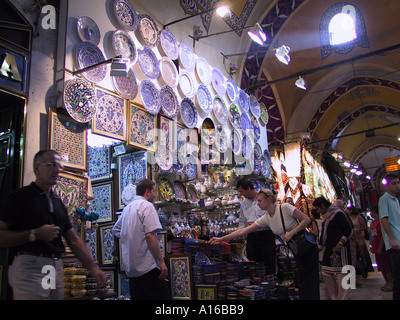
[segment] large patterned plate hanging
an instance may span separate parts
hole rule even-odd
[[[241,139],[240,135],[238,131],[234,129],[231,133],[231,146],[232,150],[235,155],[240,155],[241,153]]]
[[[159,95],[160,93],[160,101],[161,107],[164,113],[164,114],[173,119],[175,119],[177,115],[178,111],[179,104],[178,99],[175,93],[172,88],[167,85],[164,85],[160,90]]]
[[[134,65],[136,62],[138,58],[138,54],[136,46],[132,38],[128,34],[121,30],[117,30],[113,33],[112,38],[112,46],[114,51],[117,56],[121,55],[122,58],[126,58],[130,60],[129,61],[130,65]]]
[[[229,108],[229,119],[233,127],[239,130],[241,127],[241,116],[239,110],[236,105],[237,104],[232,103]]]
[[[100,42],[100,31],[95,21],[90,18],[86,16],[81,16],[77,21],[77,31],[79,36],[82,41],[88,41],[93,42],[97,46]]]
[[[253,130],[254,136],[257,141],[259,140],[261,135],[261,131],[259,122],[257,118],[253,116],[251,116],[251,125]]]
[[[248,135],[244,135],[242,139],[242,154],[245,159],[250,159],[250,156],[253,150],[253,146],[250,138]]]
[[[158,45],[160,37],[159,34],[159,30],[155,21],[148,15],[144,14],[140,14],[138,18],[139,20],[139,26],[138,24],[139,31],[143,39],[147,46],[152,47],[154,47]]]
[[[137,28],[139,23],[138,16],[133,6],[129,0],[114,0],[113,8],[114,10],[114,14],[119,23],[123,28],[124,30],[131,31],[135,31]]]
[[[224,125],[227,123],[228,117],[228,111],[226,106],[223,100],[220,96],[216,95],[214,98],[213,103],[213,113],[218,122],[222,125]]]
[[[158,60],[154,52],[148,47],[143,47],[143,49],[141,50],[137,50],[139,51],[139,55],[138,60],[140,68],[146,77],[150,78],[151,79],[157,79],[160,73]]]
[[[213,98],[212,100],[211,94],[207,87],[203,84],[200,84],[198,87],[196,96],[197,102],[201,110],[204,114],[206,116],[208,116],[213,107]]]
[[[192,204],[196,204],[198,201],[200,197],[198,192],[196,188],[193,184],[189,184],[187,187],[187,192],[189,200]]]
[[[267,108],[263,102],[261,102],[260,105],[260,123],[264,126],[266,126],[268,123],[269,117]]]
[[[173,156],[169,148],[164,145],[159,145],[155,153],[155,158],[156,162],[162,171],[168,171],[172,168],[173,162]]]
[[[154,115],[158,113],[160,109],[160,100],[159,93],[155,85],[149,80],[146,79],[141,82],[139,92],[140,90],[140,94],[141,100],[143,104],[147,111]]]
[[[254,156],[255,160],[260,160],[262,155],[263,155],[261,147],[259,143],[257,141],[254,145]]]
[[[77,49],[76,54],[77,64],[79,69],[83,69],[101,62],[105,61],[105,58],[101,50],[93,43],[89,41],[84,42],[80,43]],[[107,69],[107,65],[103,65],[95,68],[86,72],[82,73],[84,77],[88,80],[92,82],[101,82],[105,78]]]
[[[229,146],[230,138],[230,136],[226,129],[220,126],[218,126],[216,132],[216,146],[219,151],[219,152],[224,153],[226,152]]]
[[[168,201],[173,199],[174,197],[174,191],[173,187],[171,183],[168,179],[164,178],[161,178],[159,181],[159,191],[161,195],[164,199]]]
[[[254,95],[250,95],[249,102],[250,106],[250,110],[253,115],[257,118],[259,118],[261,114],[260,107],[260,106],[257,99]]]
[[[211,83],[211,68],[206,59],[201,57],[199,57],[197,58],[196,67],[196,71],[200,80],[203,84],[207,86],[208,85]]]
[[[132,68],[130,68],[128,72],[127,76],[113,76],[111,77],[113,86],[115,90],[121,97],[125,99],[134,100],[137,95],[138,91],[138,86],[135,74]]]
[[[226,91],[229,98],[232,103],[236,103],[236,102],[238,98],[238,88],[234,80],[230,78],[227,80],[226,87]]]
[[[163,29],[160,34],[160,38],[161,46],[164,52],[170,59],[174,60],[178,59],[179,55],[179,44],[172,32],[167,29]]]
[[[193,155],[189,154],[186,157],[185,162],[184,171],[188,178],[192,179],[196,177],[197,173],[197,161],[195,157]]]
[[[177,180],[172,183],[175,195],[176,200],[181,201],[186,200],[187,198],[187,194],[186,189],[184,185],[181,181]]]
[[[189,72],[193,71],[195,67],[195,56],[192,49],[189,45],[185,43],[181,43],[179,49],[179,55],[180,63],[181,61],[183,67]]]
[[[241,126],[244,133],[246,134],[249,132],[247,131],[252,129],[250,120],[246,112],[242,112],[241,117]]]
[[[270,172],[271,162],[269,157],[265,155],[265,151],[263,155],[261,158],[260,162],[261,172],[264,177],[267,178],[270,176]]]
[[[179,75],[176,67],[174,63],[170,58],[166,57],[162,57],[160,61],[160,71],[163,79],[166,84],[174,89],[177,85],[179,80]]]
[[[196,108],[193,102],[190,98],[185,98],[181,101],[180,108],[180,114],[183,121],[186,126],[191,129],[196,127],[198,115],[197,114]]]
[[[89,122],[96,114],[96,101],[95,92],[91,84],[87,81],[83,79],[77,78],[75,79],[69,80],[64,89],[63,96],[64,101],[64,105],[67,111],[72,118],[77,121],[83,123]]]
[[[239,102],[240,106],[244,112],[248,112],[249,110],[249,97],[247,93],[244,90],[240,89],[239,92]]]
[[[226,92],[226,81],[224,76],[220,69],[216,67],[215,66],[212,70],[211,75],[211,79],[213,87],[218,95],[219,95],[223,98],[225,96]]]
[[[184,97],[191,98],[193,98],[195,94],[195,85],[193,80],[191,76],[188,71],[182,70],[181,69],[179,83],[179,87],[182,92],[184,95]]]

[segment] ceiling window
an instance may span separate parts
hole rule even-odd
[[[355,40],[357,37],[355,22],[355,14],[354,16],[347,13],[339,13],[332,18],[329,25],[330,45],[338,45],[346,43]]]

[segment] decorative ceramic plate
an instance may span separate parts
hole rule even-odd
[[[229,78],[226,83],[226,91],[228,96],[232,103],[236,103],[236,102],[238,98],[238,88],[234,80],[230,78]]]
[[[133,65],[137,62],[138,56],[136,45],[135,45],[133,40],[128,34],[121,30],[117,30],[113,33],[112,38],[112,46],[114,51],[117,56],[120,55],[124,58],[128,58],[130,62],[131,65]]]
[[[139,22],[137,14],[133,6],[129,0],[114,0],[114,6],[113,4],[114,14],[120,24],[125,30],[130,31],[134,31],[137,29]]]
[[[263,126],[267,125],[268,123],[269,117],[267,108],[263,102],[261,102],[260,105],[260,121]]]
[[[203,140],[207,145],[211,145],[215,142],[216,136],[216,129],[213,121],[209,118],[205,118],[202,124],[201,131],[201,137]]]
[[[234,129],[231,133],[231,146],[232,150],[235,155],[240,155],[241,153],[241,139],[240,135],[238,131]]]
[[[133,200],[136,194],[136,185],[134,185],[130,182],[127,186],[125,186],[121,194],[121,199],[124,204],[127,205]]]
[[[241,128],[241,116],[238,107],[235,105],[237,104],[232,103],[229,108],[229,119],[231,123],[234,128],[239,129]]]
[[[255,175],[260,175],[261,173],[261,158],[259,159],[254,159],[254,163],[253,172]]]
[[[220,96],[216,95],[213,100],[213,113],[218,122],[222,125],[224,125],[227,123],[228,117],[228,111],[226,106],[223,100]]]
[[[220,69],[219,69],[216,67],[215,66],[212,70],[211,75],[211,79],[213,87],[219,96],[224,97],[226,93],[226,81],[224,76]]]
[[[248,112],[249,110],[249,97],[247,93],[244,90],[240,89],[239,92],[239,102],[240,106],[244,112]]]
[[[153,135],[149,134],[156,129],[154,123],[154,117],[146,111],[141,109],[137,109],[132,115],[130,119],[131,126],[130,133],[133,138],[134,136],[134,141],[142,145],[147,146],[153,146]]]
[[[179,87],[186,98],[193,98],[195,94],[195,87],[194,82],[191,76],[188,71],[182,70],[180,72]]]
[[[219,126],[216,131],[216,145],[219,151],[219,152],[224,153],[226,152],[229,146],[230,138],[229,134],[226,129]]]
[[[204,114],[206,117],[209,114],[213,107],[213,98],[212,100],[211,94],[207,87],[203,84],[199,84],[197,91],[196,99],[197,97],[197,102],[201,110]]]
[[[187,192],[189,200],[192,203],[197,203],[200,197],[198,192],[196,188],[193,184],[189,184],[187,187]]]
[[[134,100],[137,95],[138,91],[138,86],[135,74],[132,68],[128,71],[128,75],[124,77],[125,76],[112,76],[112,83],[115,90],[121,97],[125,99]]]
[[[138,18],[139,22],[138,28],[141,35],[143,39],[147,46],[152,47],[154,47],[158,45],[160,37],[159,36],[159,30],[155,21],[149,15],[143,14],[139,14]]]
[[[196,108],[193,102],[190,98],[185,98],[181,101],[180,108],[180,114],[183,121],[186,126],[191,129],[196,127],[198,115],[197,114]]]
[[[97,100],[96,123],[96,127],[100,128],[105,132],[113,134],[118,135],[118,133],[123,134],[124,126],[125,122],[124,113],[124,100],[120,98],[115,95],[107,94],[101,91],[97,91],[96,96]]]
[[[160,61],[160,71],[163,79],[166,84],[174,89],[177,85],[179,80],[179,75],[176,67],[174,63],[170,58],[166,57],[162,57]]]
[[[160,96],[160,101],[161,107],[164,113],[164,114],[173,119],[175,119],[177,115],[178,111],[179,104],[178,99],[175,93],[171,87],[167,85],[164,85],[160,90],[159,94]]]
[[[157,164],[162,171],[168,171],[172,168],[173,162],[173,157],[171,152],[167,146],[163,145],[159,145],[155,153],[155,159]]]
[[[89,41],[86,41],[79,44],[76,54],[77,64],[79,69],[83,69],[101,62],[105,61],[105,58],[101,50],[93,43]],[[107,69],[107,65],[102,65],[83,73],[83,76],[88,80],[92,82],[101,82],[105,78]]]
[[[241,117],[241,126],[244,133],[248,133],[249,132],[247,131],[252,129],[250,120],[246,112],[242,112]]]
[[[265,151],[264,153],[264,154],[261,158],[260,162],[261,172],[264,177],[267,178],[270,176],[270,172],[271,162],[269,157],[265,155]],[[268,150],[264,150],[266,151]],[[269,155],[269,152],[268,153]]]
[[[161,195],[164,199],[168,201],[173,199],[174,197],[174,191],[173,187],[171,183],[168,179],[164,178],[161,178],[159,181],[159,191]]]
[[[93,42],[97,46],[100,42],[100,31],[96,23],[90,18],[86,16],[81,16],[77,21],[77,31],[79,36],[82,41],[88,41]]]
[[[250,109],[251,113],[257,118],[259,118],[261,114],[260,107],[260,106],[257,99],[254,95],[250,95],[249,101]]]
[[[196,67],[196,71],[200,80],[203,84],[207,86],[208,85],[211,83],[211,68],[206,59],[202,58],[203,57],[199,57],[197,58]]]
[[[158,60],[154,52],[148,47],[143,47],[143,49],[142,50],[138,50],[139,52],[139,58],[138,56],[139,65],[141,69],[145,76],[151,79],[157,79],[160,73]]]
[[[186,188],[182,182],[178,180],[177,180],[172,183],[175,195],[176,200],[181,201],[186,200],[187,198]]]
[[[178,59],[179,55],[179,44],[176,38],[173,34],[172,32],[167,29],[163,29],[160,34],[160,38],[161,46],[164,52],[170,59],[174,60]]]
[[[160,98],[159,93],[155,85],[149,80],[146,79],[141,82],[139,91],[140,93],[141,100],[146,110],[152,114],[156,114],[159,112],[160,108]]]
[[[67,111],[72,118],[77,121],[83,123],[89,122],[96,114],[96,99],[95,92],[91,84],[87,81],[83,79],[79,78],[74,78],[76,79],[69,80],[64,89],[63,96],[64,101],[64,105]]]
[[[261,133],[260,124],[257,118],[253,116],[251,116],[251,125],[253,130],[254,136],[254,138],[258,141],[260,139]]]
[[[257,141],[254,145],[254,154],[255,160],[260,160],[262,155],[263,155],[261,147],[259,143]]]
[[[250,154],[251,154],[253,150],[253,146],[250,138],[248,135],[244,135],[242,139],[242,154],[245,159],[250,159]]]
[[[192,49],[189,45],[185,43],[181,43],[179,49],[179,55],[180,61],[185,69],[190,72],[194,70],[195,66],[195,56]]]
[[[185,174],[191,179],[196,177],[197,173],[197,163],[196,159],[193,155],[189,154],[188,154],[186,158],[184,170]]]

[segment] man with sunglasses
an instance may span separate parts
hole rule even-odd
[[[97,281],[98,287],[104,287],[107,278],[94,262],[84,243],[72,227],[66,208],[60,198],[53,193],[52,188],[57,182],[58,176],[62,169],[59,154],[53,150],[42,150],[35,155],[33,164],[36,180],[30,184],[10,194],[3,205],[0,215],[0,247],[8,247],[12,263],[9,268],[8,279],[13,292],[13,299],[20,300],[38,300],[51,299],[60,300],[64,298],[63,281],[63,264],[60,256],[65,250],[62,238],[63,236],[72,251],[85,267],[91,271],[93,276]],[[55,277],[54,281],[48,277]]]

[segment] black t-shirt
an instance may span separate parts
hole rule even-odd
[[[36,228],[46,224],[53,224],[60,227],[60,231],[59,236],[50,242],[39,240],[10,248],[10,252],[11,256],[19,251],[24,251],[36,253],[53,254],[62,254],[65,250],[64,245],[62,241],[62,237],[72,226],[65,206],[60,199],[52,191],[49,198],[46,193],[37,186],[34,181],[31,184],[15,191],[8,196],[4,203],[0,212],[0,220],[10,224],[9,231],[24,231]],[[53,210],[51,210],[49,199],[51,200]]]

